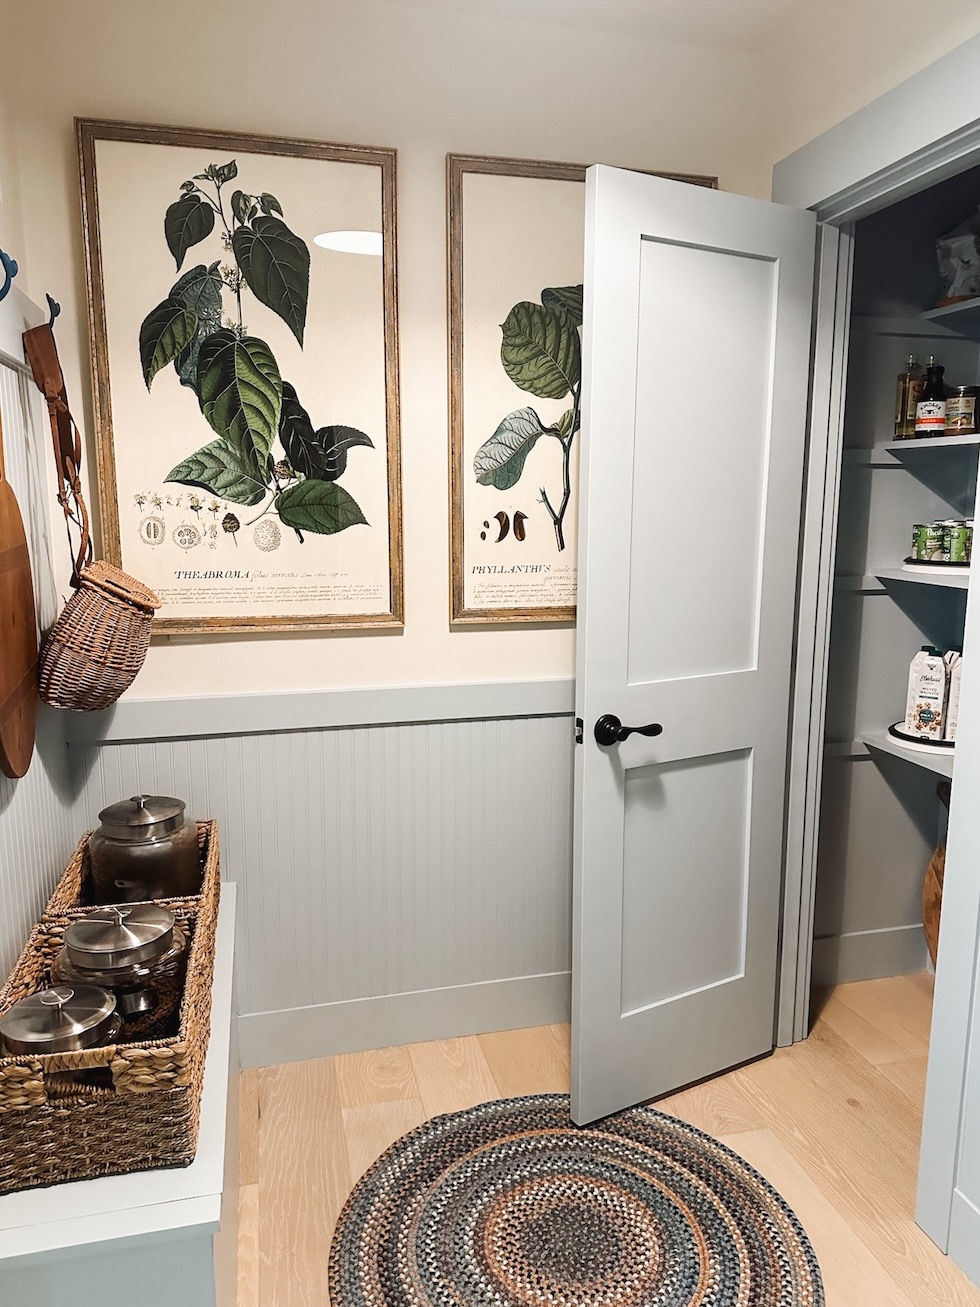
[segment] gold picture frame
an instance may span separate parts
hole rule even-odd
[[[450,615],[452,625],[574,622],[576,590],[575,532],[580,374],[581,297],[583,276],[585,165],[550,161],[450,153],[447,158],[450,458]],[[659,172],[654,175],[716,189],[717,177]]]
[[[153,631],[201,634],[401,627],[404,613],[396,264],[396,154],[393,150],[180,127],[79,119],[76,123],[93,377],[95,436],[104,555],[145,582],[163,599]],[[315,235],[368,233],[370,254],[314,246]]]

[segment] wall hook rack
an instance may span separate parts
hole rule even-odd
[[[13,279],[18,273],[18,265],[16,261],[4,251],[0,250],[0,263],[2,266],[4,277],[3,283],[0,287],[0,301],[4,298],[8,292],[12,283]]]

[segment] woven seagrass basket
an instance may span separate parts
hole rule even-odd
[[[89,856],[89,842],[92,832],[88,831],[82,836],[43,912],[42,920],[61,919],[73,920],[83,916],[95,906],[104,906],[92,897]],[[220,866],[217,824],[214,820],[197,821],[199,854],[202,870],[202,883],[199,895],[156,899],[152,902],[172,910],[180,918],[183,909],[196,909],[202,900],[219,899]]]
[[[62,1054],[0,1056],[0,1193],[107,1175],[191,1164],[196,1153],[205,1060],[209,1036],[215,936],[220,889],[216,825],[199,822],[206,867],[201,896],[159,901],[171,907],[190,940],[179,1010],[171,1016],[168,1030],[154,1038],[130,1038],[115,1045]],[[48,910],[35,928],[0,996],[0,1014],[21,998],[47,986],[53,958],[61,947],[65,928],[86,909],[78,905],[62,914]],[[67,872],[58,889],[67,891]]]

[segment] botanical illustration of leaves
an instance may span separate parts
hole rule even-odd
[[[368,524],[359,506],[349,493],[337,483],[311,479],[299,482],[283,490],[276,498],[276,508],[283,523],[296,529],[322,534],[334,534],[357,524]]]
[[[583,285],[547,288],[542,291],[541,298],[542,304],[547,307],[563,307],[576,326],[581,326],[583,319]]]
[[[283,213],[282,207],[276,197],[268,193],[263,193],[258,197],[260,206],[264,214],[278,213],[281,217]]]
[[[174,360],[174,365],[182,384],[196,390],[197,382],[197,369],[200,346],[204,339],[218,330],[221,325],[222,293],[223,282],[219,270],[219,263],[216,261],[209,266],[197,265],[182,276],[171,289],[170,297],[180,302],[197,313],[198,321],[197,332],[190,342]]]
[[[220,438],[203,447],[172,469],[164,481],[199,487],[221,498],[247,506],[258,504],[266,496],[267,484],[252,462],[243,460],[237,451]]]
[[[478,483],[505,490],[514,486],[520,478],[526,459],[541,435],[548,433],[555,434],[553,428],[546,428],[534,408],[526,407],[510,413],[500,424],[494,433],[475,453],[473,466]]]
[[[337,480],[346,469],[348,450],[355,445],[374,446],[369,436],[355,428],[337,425],[327,426],[315,431],[308,414],[299,401],[295,390],[290,383],[284,381],[279,436],[287,460],[294,470],[311,479],[329,482]]]
[[[169,297],[147,315],[140,328],[139,344],[141,364],[145,383],[148,389],[156,373],[177,357],[195,338],[198,326],[198,315],[194,309],[188,307],[179,299]]]
[[[528,302],[519,302],[511,310],[502,326],[501,361],[508,376],[517,386],[539,397],[561,399],[579,382],[581,372],[581,350],[578,332],[573,321],[562,307],[549,307]]]
[[[222,165],[215,165],[213,168],[213,177],[216,182],[223,184],[237,177],[238,173],[236,160],[232,160],[227,163]]]
[[[233,214],[239,223],[245,223],[247,220],[247,215],[251,202],[251,197],[237,188],[233,193],[231,199],[231,206]]]
[[[310,260],[309,247],[278,218],[267,215],[257,215],[249,225],[237,228],[233,234],[233,249],[246,283],[260,301],[279,315],[302,345],[308,300]]]
[[[257,468],[264,467],[278,431],[282,396],[282,383],[277,363],[268,345],[256,337],[237,337],[233,331],[222,327],[201,343],[198,364],[198,393],[203,413],[210,425],[238,454],[240,458]]]
[[[581,423],[581,413],[573,409],[567,409],[560,417],[555,425],[556,432],[561,438],[565,438],[579,430]]]
[[[186,194],[167,208],[164,226],[167,243],[179,271],[187,250],[207,237],[213,231],[215,216],[213,208],[196,194]]]

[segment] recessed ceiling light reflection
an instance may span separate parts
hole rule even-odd
[[[381,232],[361,230],[341,230],[322,233],[314,237],[314,243],[318,246],[340,252],[381,256],[383,252],[383,238]]]

